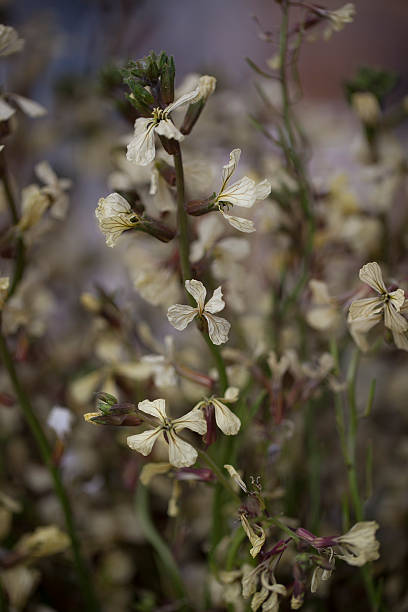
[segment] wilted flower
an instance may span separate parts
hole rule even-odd
[[[185,281],[186,290],[191,294],[197,303],[197,307],[177,304],[169,307],[167,315],[169,321],[176,329],[180,331],[184,330],[187,326],[196,316],[205,318],[208,325],[208,333],[211,340],[214,344],[219,345],[227,342],[230,328],[230,323],[225,319],[213,315],[224,309],[225,303],[222,297],[222,292],[221,287],[218,287],[209,301],[205,304],[206,290],[203,284],[197,280],[193,279]]]
[[[202,435],[206,433],[207,425],[201,411],[194,408],[182,417],[175,419],[170,419],[165,412],[165,399],[158,399],[153,401],[145,400],[138,404],[138,409],[158,419],[159,425],[153,429],[149,429],[144,432],[127,437],[127,443],[130,448],[137,451],[146,456],[151,452],[155,442],[160,436],[164,436],[169,446],[169,462],[176,467],[187,467],[193,465],[197,458],[197,452],[191,445],[180,438],[177,433],[183,429],[187,428]]]
[[[324,17],[329,20],[329,24],[324,31],[323,36],[325,40],[329,39],[334,31],[337,32],[342,30],[347,23],[351,23],[355,15],[355,7],[353,3],[348,3],[338,9],[333,11],[325,9],[318,8],[317,11]]]
[[[233,481],[246,493],[248,493],[248,490],[246,485],[237,471],[233,466],[229,464],[225,464],[224,467],[228,472]]]
[[[118,239],[123,232],[129,229],[136,227],[140,221],[136,213],[132,211],[131,207],[127,200],[117,193],[113,193],[104,198],[100,198],[95,212],[101,232],[105,234],[107,246],[114,247]]]
[[[48,196],[38,185],[32,184],[22,190],[21,218],[17,226],[18,230],[22,232],[26,231],[36,225],[40,220],[50,204],[50,200]]]
[[[351,565],[358,566],[362,566],[367,563],[379,559],[379,544],[374,535],[380,526],[374,521],[366,521],[355,524],[346,534],[336,537],[335,540],[340,547],[341,555],[336,552],[336,556]]]
[[[155,133],[161,136],[179,141],[183,140],[184,136],[175,126],[169,117],[170,113],[181,106],[196,99],[200,92],[199,86],[196,89],[182,96],[164,109],[158,108],[153,109],[152,116],[148,118],[140,117],[136,120],[134,136],[128,145],[127,150],[127,159],[132,162],[143,166],[152,162],[155,156],[155,142],[154,137]]]
[[[266,179],[256,185],[254,180],[246,176],[229,186],[229,182],[239,162],[241,151],[240,149],[234,149],[230,154],[230,159],[228,163],[223,166],[222,179],[222,185],[220,190],[214,201],[222,215],[232,226],[240,231],[248,233],[255,231],[253,222],[247,219],[230,215],[224,212],[224,207],[228,207],[228,205],[235,205],[247,208],[251,208],[257,200],[263,200],[270,194],[271,188],[270,182]]]
[[[367,350],[368,346],[364,336],[370,329],[383,319],[386,327],[391,330],[396,344],[400,348],[408,351],[408,343],[405,337],[405,333],[408,329],[408,322],[400,312],[405,302],[405,297],[404,290],[399,288],[391,292],[388,291],[384,283],[380,267],[376,262],[371,262],[366,264],[360,269],[359,276],[362,282],[366,283],[380,295],[378,297],[366,298],[354,300],[350,306],[348,320],[351,333],[358,346],[363,350]]]
[[[249,552],[254,559],[256,557],[262,548],[265,542],[266,537],[265,532],[262,527],[256,524],[255,523],[252,527],[245,514],[241,514],[241,523],[244,530],[247,536],[251,543],[252,547]]]
[[[235,387],[228,387],[223,398],[212,397],[201,401],[194,407],[199,409],[210,404],[214,407],[215,418],[217,425],[225,435],[236,435],[240,429],[241,423],[240,419],[224,404],[229,403],[235,403],[238,399],[239,393],[239,389]]]

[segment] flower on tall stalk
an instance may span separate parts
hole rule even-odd
[[[140,117],[136,120],[134,128],[134,135],[127,147],[127,156],[128,161],[144,166],[152,162],[155,157],[155,134],[178,141],[182,141],[185,137],[176,127],[169,116],[172,111],[200,96],[200,88],[196,87],[193,91],[185,94],[177,100],[173,102],[163,109],[157,107],[153,109],[151,117]]]
[[[408,342],[405,335],[408,330],[408,322],[401,313],[405,300],[404,290],[400,288],[390,292],[385,286],[380,267],[375,261],[366,264],[360,269],[359,276],[361,281],[367,283],[379,296],[354,300],[350,306],[348,320],[352,336],[361,350],[369,350],[365,335],[369,330],[382,320],[387,328],[391,330],[396,346],[408,351]]]
[[[201,411],[194,408],[189,412],[183,416],[177,419],[171,419],[166,415],[165,403],[165,399],[157,399],[153,401],[145,400],[138,404],[138,409],[143,412],[152,416],[158,420],[158,427],[127,437],[127,443],[129,447],[145,456],[149,455],[152,450],[154,444],[158,438],[164,436],[169,446],[169,462],[176,467],[188,467],[194,464],[198,455],[196,449],[190,444],[181,439],[176,433],[186,428],[202,435],[206,433],[207,426],[205,420]]]
[[[230,154],[229,162],[223,166],[222,177],[222,185],[218,194],[215,198],[214,203],[223,216],[234,228],[246,233],[250,233],[256,231],[252,221],[241,217],[230,215],[223,210],[235,205],[246,208],[251,208],[257,200],[264,200],[270,194],[271,188],[270,182],[266,179],[257,184],[254,180],[246,176],[232,184],[229,184],[230,180],[238,165],[241,154],[241,149],[234,149]]]
[[[118,239],[123,232],[137,226],[139,222],[139,218],[133,210],[127,200],[117,193],[113,193],[104,198],[100,198],[95,212],[99,225],[100,229],[105,236],[107,246],[114,247]]]
[[[197,307],[186,305],[177,304],[170,306],[167,313],[167,317],[172,326],[180,331],[184,330],[195,317],[205,318],[208,325],[208,333],[211,340],[216,346],[227,342],[231,324],[225,319],[214,315],[224,309],[225,303],[222,297],[222,291],[220,286],[213,292],[213,296],[205,304],[206,290],[203,284],[197,280],[194,279],[185,281],[186,290],[192,295],[197,304]]]

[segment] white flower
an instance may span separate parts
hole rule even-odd
[[[23,39],[19,38],[17,31],[13,27],[0,24],[0,56],[7,56],[20,51],[23,49],[25,42]]]
[[[210,404],[214,407],[215,419],[217,425],[225,435],[236,435],[240,429],[241,423],[240,419],[226,406],[226,403],[235,403],[238,399],[239,389],[235,387],[228,387],[223,398],[212,397],[201,401],[194,407],[199,408]]]
[[[311,279],[309,285],[312,295],[312,306],[306,314],[306,319],[309,325],[315,329],[322,331],[329,330],[333,331],[338,327],[339,321],[339,310],[334,299],[330,297],[329,291],[326,283],[315,279]]]
[[[408,322],[400,312],[402,307],[404,306],[405,298],[404,290],[400,288],[391,292],[388,291],[384,283],[380,267],[376,262],[371,262],[366,264],[360,269],[359,276],[362,282],[366,283],[379,294],[377,297],[366,298],[354,300],[350,306],[348,320],[350,331],[357,344],[363,351],[368,349],[368,345],[363,335],[384,318],[384,325],[392,331],[395,343],[400,348],[404,348],[404,342],[405,334],[408,329]]]
[[[340,545],[340,550],[342,554],[336,554],[337,557],[344,560],[351,565],[358,566],[363,566],[365,563],[379,559],[379,542],[375,539],[375,534],[379,526],[375,521],[364,521],[356,524],[345,534],[336,538],[336,542]]]
[[[200,281],[192,279],[185,281],[186,290],[191,294],[197,303],[197,307],[177,304],[170,306],[167,313],[167,317],[172,326],[180,331],[184,330],[191,321],[197,316],[206,318],[208,326],[208,333],[213,344],[219,345],[227,342],[230,328],[230,323],[226,320],[220,317],[214,316],[214,314],[224,309],[225,303],[222,297],[222,291],[220,286],[215,290],[210,300],[205,305],[206,291],[204,286]]]
[[[208,75],[204,75],[200,77],[198,84],[199,89],[199,93],[195,101],[201,100],[206,101],[210,95],[214,93],[216,86],[216,78]]]
[[[54,406],[50,412],[47,419],[47,424],[50,428],[54,430],[58,438],[63,439],[70,433],[72,428],[72,424],[74,420],[74,416],[72,412],[68,409],[64,407],[58,406]]]
[[[28,116],[32,118],[38,118],[47,114],[47,109],[37,102],[25,97],[12,93],[5,93],[0,98],[0,121],[6,121],[15,114],[16,110],[9,102],[13,102],[16,106]]]
[[[69,198],[66,192],[71,186],[72,182],[70,179],[64,178],[59,179],[58,177],[47,161],[39,162],[35,167],[35,172],[37,176],[45,185],[41,191],[51,197],[52,202],[52,206],[50,211],[52,216],[58,219],[63,219],[65,218],[69,203]]]
[[[197,451],[191,445],[180,438],[177,433],[183,429],[187,428],[202,435],[206,433],[207,427],[206,422],[200,410],[194,409],[178,419],[169,419],[166,413],[164,399],[157,399],[153,401],[145,400],[138,404],[138,409],[158,419],[159,424],[156,428],[147,430],[142,433],[127,437],[127,443],[130,448],[139,452],[145,456],[149,455],[155,442],[160,436],[164,436],[169,446],[169,462],[176,467],[188,467],[194,464],[197,458]]]
[[[127,150],[127,160],[143,166],[152,162],[155,156],[155,141],[154,137],[155,133],[162,136],[179,141],[183,140],[184,136],[175,126],[169,117],[170,113],[182,105],[192,101],[199,95],[200,91],[199,86],[197,88],[183,96],[163,109],[159,108],[154,108],[151,117],[147,118],[141,117],[136,120],[134,128],[134,136],[128,145]]]
[[[222,185],[220,190],[214,201],[222,215],[232,226],[240,231],[248,233],[254,232],[255,228],[253,222],[247,219],[227,214],[223,208],[231,205],[240,206],[246,208],[251,208],[257,200],[263,200],[268,196],[271,190],[271,184],[267,179],[257,184],[253,180],[246,176],[231,185],[228,184],[239,162],[241,151],[240,149],[234,149],[230,154],[230,159],[228,163],[223,166],[222,179]]]
[[[95,212],[101,232],[105,234],[107,246],[114,247],[118,239],[123,232],[134,227],[139,223],[139,219],[135,212],[133,212],[127,200],[117,193],[113,193],[104,198],[100,198]]]

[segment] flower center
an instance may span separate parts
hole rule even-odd
[[[161,121],[165,119],[166,119],[166,115],[165,110],[162,109],[158,107],[157,107],[153,109],[153,113],[152,114],[153,120],[156,125]]]

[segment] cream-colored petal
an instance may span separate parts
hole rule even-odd
[[[379,297],[373,297],[371,298],[366,298],[354,300],[350,306],[349,311],[349,316],[350,320],[353,320],[371,317],[371,316],[380,314],[383,310],[384,304],[383,300]]]
[[[384,323],[386,327],[398,333],[402,333],[408,331],[408,322],[394,307],[392,302],[388,301],[384,306]]]
[[[144,400],[138,403],[138,409],[157,418],[163,422],[167,417],[166,412],[165,399],[157,399],[153,401],[148,400]]]
[[[148,486],[150,482],[154,476],[159,475],[165,474],[169,472],[171,468],[171,464],[164,462],[157,463],[148,463],[144,465],[140,473],[139,478],[140,482],[145,486]]]
[[[131,207],[127,200],[118,193],[114,192],[105,197],[98,200],[98,205],[95,211],[95,214],[98,220],[100,221],[106,218],[113,217],[123,213],[128,213],[132,212]]]
[[[403,289],[400,288],[388,294],[393,305],[395,309],[399,312],[403,306],[405,302],[405,294]]]
[[[151,118],[138,118],[135,123],[135,129],[134,136],[127,147],[127,160],[136,164],[144,166],[153,161],[155,154],[154,130],[155,125]]]
[[[185,280],[185,287],[188,292],[194,299],[197,303],[200,314],[204,309],[206,294],[206,290],[202,282],[194,279],[190,280]]]
[[[181,106],[185,104],[193,101],[200,93],[200,88],[197,86],[195,89],[183,95],[177,100],[167,106],[164,111],[166,115],[170,113]]]
[[[230,215],[221,210],[221,213],[231,226],[240,231],[246,233],[251,233],[256,231],[256,230],[252,221],[241,217]]]
[[[126,214],[122,213],[113,217],[109,217],[99,220],[99,227],[101,231],[105,236],[106,240],[106,245],[112,248],[115,246],[117,241],[123,232],[133,228],[137,225],[137,222],[133,221],[134,217],[133,213],[128,213]]]
[[[269,195],[271,191],[271,184],[269,180],[265,179],[257,184],[256,185],[256,200],[262,200],[266,199]]]
[[[222,180],[224,185],[228,182],[235,170],[239,162],[241,154],[241,150],[237,148],[231,151],[229,161],[226,165],[223,166],[222,176]]]
[[[205,307],[205,311],[214,314],[223,310],[225,306],[225,303],[223,299],[222,289],[220,285],[213,293],[213,295],[210,300],[206,303]]]
[[[217,425],[225,435],[236,435],[240,429],[241,423],[240,419],[223,403],[219,399],[215,398],[212,402],[215,412],[215,417]]]
[[[194,408],[183,416],[179,418],[172,420],[172,423],[176,432],[180,431],[185,428],[187,428],[200,434],[201,435],[205,434],[207,430],[207,424],[205,419],[201,410],[196,408]]]
[[[307,321],[309,325],[315,329],[320,330],[328,330],[337,327],[339,320],[339,314],[336,308],[332,306],[322,305],[320,306],[316,306],[312,308],[307,312],[305,316]]]
[[[224,401],[228,403],[233,403],[237,401],[239,397],[239,388],[237,387],[228,387],[225,393],[223,400]]]
[[[225,319],[208,313],[204,311],[203,315],[206,319],[208,324],[208,330],[209,336],[214,345],[220,345],[228,341],[228,336],[231,326],[229,322]]]
[[[224,189],[217,197],[217,201],[223,201],[235,205],[248,208],[252,207],[256,200],[256,186],[254,181],[245,175],[242,179],[224,188]]]
[[[395,344],[398,348],[403,350],[408,351],[408,335],[405,333],[400,333],[393,330],[392,331],[393,337]]]
[[[157,427],[157,428],[143,432],[139,434],[132,435],[127,438],[127,445],[133,450],[135,450],[145,456],[149,455],[151,453],[153,446],[157,439],[162,433],[162,427]]]
[[[312,299],[313,303],[320,305],[328,305],[332,302],[327,285],[327,284],[321,281],[312,278],[309,282],[309,287],[312,293]]]
[[[10,105],[2,98],[0,98],[0,121],[6,121],[16,112],[14,108]]]
[[[23,112],[28,116],[32,118],[36,118],[41,117],[47,114],[47,109],[43,106],[37,102],[19,95],[13,93],[13,98]]]
[[[140,381],[144,380],[150,376],[152,368],[149,363],[137,362],[131,362],[127,363],[122,363],[115,365],[115,374],[123,376],[132,380]]]
[[[177,304],[169,307],[167,313],[167,317],[169,321],[173,327],[180,331],[184,330],[193,319],[197,316],[198,312],[198,308],[194,308],[187,305],[183,305]]]
[[[155,129],[156,133],[169,139],[173,139],[177,141],[181,141],[184,139],[184,135],[179,131],[170,119],[165,119],[160,121],[157,125]]]
[[[249,241],[243,238],[237,237],[229,237],[223,239],[218,242],[215,248],[214,254],[217,258],[220,254],[222,258],[227,258],[234,261],[239,261],[245,259],[249,256],[250,252],[250,245]]]
[[[176,467],[188,467],[194,464],[196,461],[198,454],[192,445],[186,442],[176,435],[173,431],[168,432],[169,452],[169,462]]]
[[[248,490],[246,485],[237,471],[233,466],[229,464],[225,464],[224,467],[228,472],[233,481],[245,492],[248,493]]]
[[[255,558],[262,548],[266,538],[265,533],[262,527],[258,525],[251,526],[246,516],[242,513],[241,520],[242,526],[246,534],[252,545],[250,551],[251,557]]]
[[[379,265],[375,262],[371,262],[366,264],[360,269],[359,273],[359,277],[361,281],[367,284],[376,291],[381,294],[386,293],[386,288],[383,279],[381,270]]]

